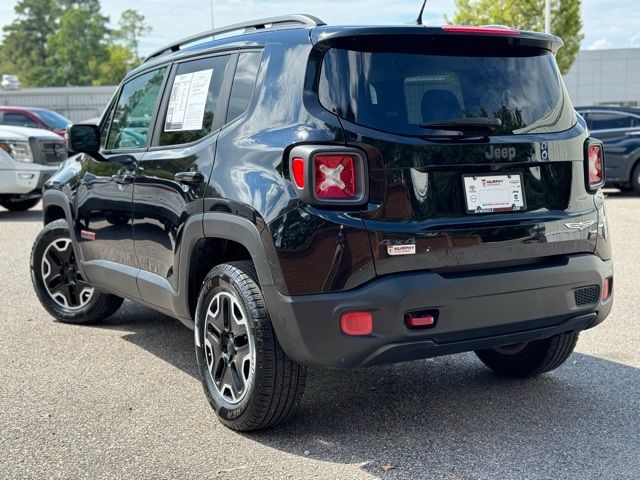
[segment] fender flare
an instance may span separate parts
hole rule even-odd
[[[202,214],[195,215],[190,219],[183,238],[183,247],[179,265],[181,290],[184,306],[188,312],[189,285],[193,256],[196,245],[201,240],[209,238],[218,238],[236,242],[244,246],[248,251],[254,264],[260,285],[271,290],[276,284],[273,271],[278,269],[269,261],[270,257],[267,250],[270,246],[275,256],[275,249],[272,244],[263,240],[261,232],[255,224],[246,218],[226,213],[214,212],[209,212]],[[201,346],[201,340],[199,336],[199,320],[196,313],[194,320],[195,340],[196,346]],[[196,235],[196,224],[197,220],[201,220],[201,235]],[[267,308],[269,307],[266,296]]]
[[[76,231],[75,224],[71,209],[71,206],[68,198],[62,191],[49,189],[44,192],[42,197],[43,209],[43,223],[45,222],[47,209],[53,206],[61,208],[63,210],[68,226],[74,252],[76,256],[80,261],[77,262],[79,271],[80,270],[84,277],[88,279],[84,268],[84,264],[81,250],[79,247],[78,235]]]

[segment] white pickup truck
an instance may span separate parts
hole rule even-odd
[[[41,129],[0,125],[0,205],[11,211],[23,211],[33,207],[40,201],[43,186],[46,180],[57,171],[60,163],[67,158],[68,153],[66,141],[58,135],[49,131]]]

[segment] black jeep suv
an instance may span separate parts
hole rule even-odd
[[[126,77],[98,125],[75,125],[69,130],[71,147],[76,153],[46,185],[43,229],[34,246],[30,265],[35,289],[45,308],[61,322],[96,322],[114,313],[126,297],[176,318],[195,331],[196,352],[206,396],[224,424],[239,431],[267,428],[287,419],[302,396],[307,366],[351,368],[471,351],[497,373],[525,378],[557,368],[571,354],[580,331],[602,323],[612,306],[613,273],[601,186],[604,172],[602,144],[590,138],[585,123],[575,113],[553,58],[561,43],[558,37],[497,27],[331,27],[308,15],[295,15],[231,26],[186,39],[156,52]]]

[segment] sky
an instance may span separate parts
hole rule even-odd
[[[307,13],[315,15],[329,24],[403,24],[416,18],[421,4],[420,0],[348,0],[323,0],[319,2],[299,1],[214,0],[214,25],[219,26],[255,19],[291,13]],[[153,31],[142,40],[140,49],[142,56],[173,41],[210,28],[211,24],[210,0],[137,0],[133,3],[129,0],[101,0],[103,12],[111,18],[112,26],[116,25],[121,13],[128,8],[134,8],[145,16]],[[583,31],[585,35],[581,49],[599,49],[640,47],[640,0],[582,0]],[[424,24],[439,25],[445,23],[445,16],[452,17],[455,11],[454,0],[429,0],[424,18]],[[0,28],[13,20],[16,0],[0,0]]]

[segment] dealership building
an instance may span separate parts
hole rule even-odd
[[[575,106],[607,105],[612,106],[640,107],[640,48],[626,48],[624,49],[587,50],[580,51],[576,60],[565,78],[565,82]]]

